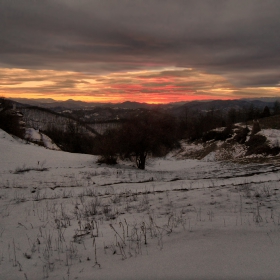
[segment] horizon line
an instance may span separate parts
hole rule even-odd
[[[201,102],[213,101],[218,100],[225,100],[223,101],[230,100],[242,100],[250,99],[248,100],[269,99],[274,99],[272,98],[280,99],[280,97],[276,96],[272,96],[270,97],[251,97],[231,98],[221,98],[201,99],[185,100],[170,102],[163,103],[157,102],[144,102],[127,100],[123,101],[115,102],[91,101],[86,100],[86,101],[79,99],[74,99],[70,98],[61,100],[52,98],[37,98],[17,97],[1,97],[3,98],[13,100],[15,101],[20,100],[41,101],[48,101],[46,100],[57,102],[65,102],[70,101],[77,102],[81,102],[91,104],[89,103],[104,104],[120,104],[128,102],[133,103],[145,104],[152,105],[162,105],[178,103],[187,103],[196,101]]]

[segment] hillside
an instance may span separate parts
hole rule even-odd
[[[90,279],[94,277],[100,279],[278,279],[280,272],[278,261],[280,256],[279,219],[279,182],[280,168],[278,164],[236,163],[202,160],[176,159],[170,155],[165,158],[151,158],[145,171],[136,169],[130,162],[123,162],[113,167],[95,164],[97,158],[90,155],[74,154],[50,150],[20,141],[0,130],[0,213],[1,217],[0,232],[0,279]]]
[[[23,114],[23,120],[27,126],[35,129],[39,129],[45,131],[54,127],[56,129],[62,131],[60,132],[65,132],[69,123],[78,124],[81,133],[88,133],[94,136],[96,133],[94,129],[89,127],[74,119],[54,112],[50,110],[48,110],[38,107],[25,107],[20,109]]]
[[[254,158],[259,157],[276,156],[279,152],[278,139],[273,141],[275,142],[273,148],[269,143],[268,135],[278,133],[271,131],[264,131],[265,135],[261,132],[252,138],[251,133],[253,122],[247,120],[248,128],[245,137],[243,134],[246,123],[236,124],[229,133],[225,131],[229,128],[220,128],[217,126],[239,119],[251,119],[255,116],[258,117],[261,128],[266,129],[280,129],[280,115],[265,117],[262,111],[269,106],[273,112],[273,99],[249,100],[241,99],[239,100],[213,100],[201,102],[195,101],[183,104],[153,105],[149,105],[144,103],[130,102],[126,102],[119,104],[114,104],[115,108],[108,105],[74,110],[64,110],[58,113],[49,109],[37,107],[23,106],[19,108],[23,115],[23,120],[27,128],[34,129],[39,133],[50,136],[61,149],[74,152],[92,153],[92,138],[99,134],[103,134],[106,130],[119,127],[121,122],[133,116],[144,114],[152,108],[157,108],[156,112],[173,112],[173,114],[186,115],[185,117],[177,117],[179,122],[186,122],[185,129],[191,128],[194,132],[188,134],[182,133],[182,136],[193,141],[182,141],[183,147],[181,154],[185,157],[201,159],[210,153],[218,160],[235,160],[250,156]],[[78,104],[86,106],[86,102],[77,102],[73,100],[67,100],[64,104]],[[45,104],[57,103],[52,100],[45,100]],[[77,148],[79,147],[85,147],[85,149]],[[234,110],[231,114],[229,110]],[[75,139],[78,135],[80,139]],[[190,143],[192,143],[192,148],[190,148]]]
[[[279,102],[280,98],[276,97],[274,98],[239,99],[231,100],[213,100],[182,102],[178,102],[166,104],[151,104],[135,102],[130,102],[128,101],[120,103],[94,103],[70,100],[64,101],[57,101],[50,99],[16,99],[12,102],[17,102],[17,106],[25,107],[29,105],[36,106],[51,110],[58,113],[64,113],[75,118],[88,123],[92,125],[96,122],[116,121],[136,114],[140,111],[151,110],[160,110],[168,112],[178,117],[185,117],[186,112],[194,112],[198,113],[211,111],[219,111],[224,114],[227,114],[229,110],[233,109],[238,110],[248,110],[253,108],[261,112],[266,106],[273,112],[275,101]]]
[[[280,151],[280,115],[261,119],[258,121],[261,130],[252,136],[253,122],[248,122],[248,124],[235,124],[231,131],[224,127],[213,129],[204,134],[202,138],[195,141],[190,141],[186,140],[182,141],[182,148],[175,153],[177,158],[188,158],[213,160],[248,161],[270,161],[278,159]]]

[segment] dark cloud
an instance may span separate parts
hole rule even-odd
[[[108,0],[104,1],[96,0],[23,0],[19,1],[11,0],[0,0],[0,65],[8,67],[36,69],[71,70],[92,73],[108,73],[157,67],[173,66],[196,69],[203,72],[222,75],[237,86],[274,86],[279,84],[280,60],[280,1],[274,0],[249,0],[243,1],[209,0],[201,1],[153,0],[149,1],[141,0]],[[185,72],[176,72],[176,75],[187,76]]]

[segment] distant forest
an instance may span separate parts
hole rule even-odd
[[[118,120],[119,125],[113,128],[107,129],[105,133],[100,134],[91,129],[83,122],[72,117],[65,118],[65,122],[63,130],[59,127],[54,125],[47,126],[42,132],[49,136],[62,150],[74,153],[85,153],[89,154],[100,155],[99,163],[115,164],[118,158],[134,158],[139,169],[145,169],[145,163],[147,155],[163,156],[175,147],[179,147],[180,139],[187,139],[191,141],[199,140],[206,141],[212,138],[211,130],[220,127],[224,127],[223,134],[220,134],[221,140],[226,139],[231,132],[234,124],[242,122],[246,125],[248,122],[280,114],[280,103],[276,100],[270,108],[267,106],[262,107],[252,104],[238,108],[230,108],[226,110],[218,109],[203,110],[193,109],[189,107],[181,107],[179,114],[165,108],[154,107],[149,109],[145,108],[133,111],[134,113],[129,109],[130,114],[128,118]],[[13,112],[13,103],[1,97],[0,102],[0,128],[10,133],[22,138],[24,137],[22,117],[20,111]],[[52,113],[57,116],[63,116],[63,114],[55,113],[51,109],[39,108],[44,112]]]

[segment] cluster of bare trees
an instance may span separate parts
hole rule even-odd
[[[62,150],[74,153],[79,153],[92,154],[93,152],[94,139],[94,135],[87,131],[77,123],[69,119],[66,124],[64,129],[59,128],[54,125],[49,125],[43,132],[51,138]]]
[[[117,129],[108,131],[103,135],[99,137],[99,145],[98,149],[101,155],[100,161],[107,163],[116,163],[117,157],[124,158],[134,159],[138,168],[141,169],[145,169],[146,159],[148,155],[152,155],[161,156],[165,154],[174,147],[178,147],[179,143],[179,130],[178,121],[170,115],[161,112],[147,111],[147,112],[135,117],[131,118],[123,123],[121,127]]]

